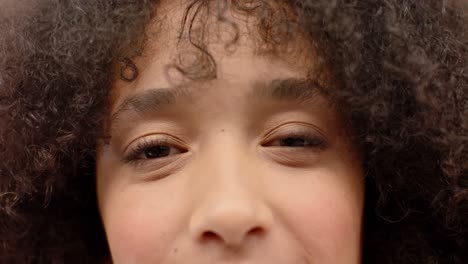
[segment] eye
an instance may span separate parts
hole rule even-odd
[[[279,140],[278,139],[279,143],[280,146],[295,147],[314,147],[322,145],[324,142],[320,139],[316,138],[296,137],[287,137]]]
[[[289,125],[286,129],[285,125],[280,129],[274,131],[267,135],[262,147],[272,160],[279,164],[291,167],[304,167],[311,166],[320,160],[321,154],[329,148],[329,142],[326,137],[319,132],[316,132],[315,129],[310,129],[295,125]]]
[[[173,147],[169,146],[159,145],[155,145],[147,148],[143,150],[142,156],[144,156],[141,158],[152,159],[166,157],[172,154],[177,154],[181,152],[177,149]]]
[[[322,139],[318,137],[304,136],[297,136],[293,135],[291,136],[287,136],[273,140],[268,143],[262,146],[277,147],[308,148],[318,148],[322,149],[326,147],[326,142]]]
[[[125,155],[124,162],[127,163],[135,161],[141,161],[150,160],[163,159],[168,157],[186,152],[186,150],[173,143],[166,139],[158,139],[155,138],[151,139],[143,139],[136,143],[133,147],[131,146]]]
[[[305,129],[301,129],[296,131],[286,132],[273,133],[266,142],[261,146],[268,147],[296,148],[299,149],[309,149],[309,148],[321,150],[327,148],[328,144],[324,137],[317,133],[313,133]],[[273,135],[277,133],[279,135]]]

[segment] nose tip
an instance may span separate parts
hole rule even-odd
[[[247,242],[247,240],[258,239],[265,235],[268,232],[269,220],[268,214],[263,210],[241,203],[226,205],[219,204],[211,206],[205,209],[199,210],[197,214],[192,217],[191,225],[190,229],[192,234],[197,241],[201,243],[210,242],[221,243],[228,247],[238,247]]]
[[[213,241],[217,241],[222,243],[229,247],[237,247],[241,246],[248,237],[258,237],[262,236],[265,231],[263,227],[257,226],[259,227],[253,227],[245,231],[238,231],[234,229],[228,230],[229,229],[217,230],[208,230],[203,232],[200,237],[201,242]]]

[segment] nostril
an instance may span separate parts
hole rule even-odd
[[[254,227],[256,228],[252,228],[248,233],[248,235],[260,236],[261,235],[264,233],[264,229],[261,227]]]
[[[201,237],[202,242],[209,241],[223,240],[222,239],[222,238],[214,232],[210,231],[207,231],[203,233]]]
[[[200,238],[201,242],[218,241],[227,242],[225,241],[231,240],[232,237],[228,237],[225,233],[226,238],[220,235],[213,231],[205,231]],[[235,235],[234,234],[235,237],[240,236],[238,237],[243,238],[246,236],[252,236],[259,237],[263,235],[264,235],[264,229],[261,227],[257,227],[250,229],[248,232]]]

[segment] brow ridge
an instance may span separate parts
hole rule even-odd
[[[182,99],[187,99],[190,103],[194,98],[194,91],[187,86],[177,86],[172,88],[155,88],[147,89],[143,92],[126,97],[111,117],[111,126],[128,112],[133,112],[139,114],[143,114],[147,112],[157,112],[161,111],[165,108],[170,107],[178,103]],[[246,98],[254,103],[261,99],[269,98],[280,101],[289,101],[306,102],[314,99],[323,88],[314,80],[308,79],[289,78],[287,79],[277,79],[267,83],[258,83],[254,85],[255,87],[251,93]]]

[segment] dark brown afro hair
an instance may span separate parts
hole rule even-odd
[[[466,16],[466,2],[450,0],[289,0],[280,2],[296,15],[292,23],[305,31],[317,47],[330,78],[337,89],[330,89],[328,96],[332,99],[348,121],[355,142],[362,152],[366,177],[366,195],[363,254],[365,263],[468,263],[468,24]],[[150,23],[158,19],[158,1],[142,0],[17,0],[0,3],[0,263],[101,263],[110,257],[96,204],[95,179],[95,146],[103,136],[101,129],[105,120],[112,81],[116,76],[132,81],[114,65],[119,61],[137,73],[130,62],[141,54],[148,36],[146,29]],[[275,13],[280,9],[267,7],[275,1],[259,0],[222,0],[242,12],[257,16],[260,31],[265,43],[280,43],[286,38],[293,38],[290,29],[291,21]],[[214,0],[193,0],[183,28],[189,27],[199,10]],[[193,74],[177,68],[192,78]],[[220,16],[220,23],[228,23]],[[192,43],[202,51],[202,46]]]

